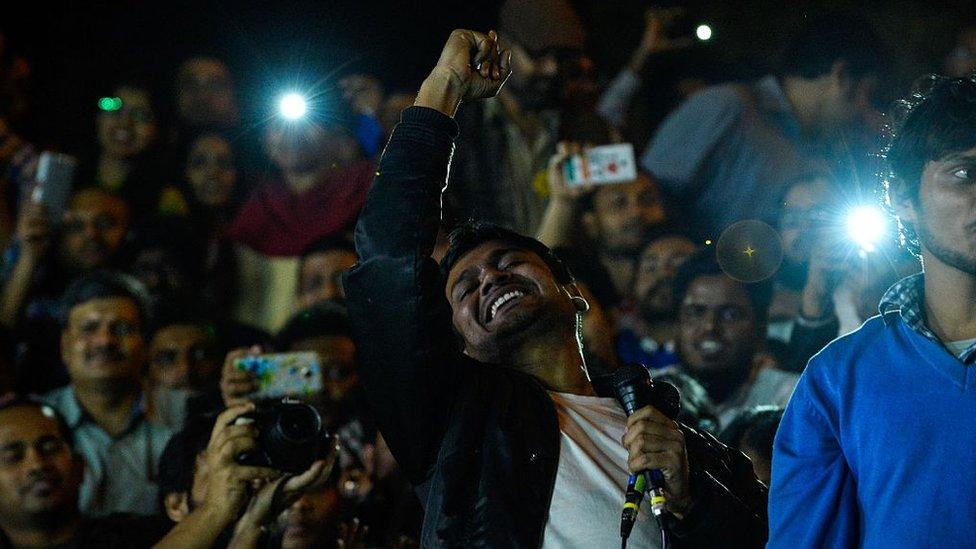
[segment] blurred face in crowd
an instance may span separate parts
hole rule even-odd
[[[147,150],[157,138],[157,126],[150,95],[146,90],[130,87],[121,87],[114,92],[122,101],[121,109],[113,111],[100,111],[97,120],[97,135],[103,154],[118,158],[130,158]]]
[[[858,133],[858,124],[873,119],[876,113],[871,101],[878,84],[878,77],[874,75],[866,75],[856,79],[849,76],[844,61],[838,61],[831,72],[818,78],[820,85],[818,89],[818,108],[812,121],[814,132],[822,139],[836,139],[837,133],[853,130]]]
[[[84,467],[80,458],[74,454],[55,420],[46,416],[38,406],[14,406],[0,411],[0,527],[27,528],[50,524],[50,518],[58,517],[60,525],[77,515],[78,494]]]
[[[453,310],[453,325],[464,340],[466,353],[477,360],[488,363],[505,363],[511,354],[527,342],[561,329],[573,331],[576,311],[567,288],[556,281],[548,265],[535,253],[500,242],[487,242],[476,247],[461,257],[450,271],[445,289],[446,296]]]
[[[950,52],[945,61],[946,71],[946,75],[952,77],[964,77],[976,71],[976,27],[969,27],[964,29],[958,34],[956,45]]]
[[[747,376],[750,370],[753,356],[761,347],[763,328],[754,311],[745,286],[724,275],[698,276],[690,285],[679,307],[679,351],[683,364],[711,390],[709,382]]]
[[[628,183],[605,185],[600,186],[593,194],[593,210],[588,223],[592,235],[601,247],[603,252],[612,255],[624,255],[637,256],[648,229],[664,222],[666,218],[664,207],[656,184],[646,174],[640,174],[637,180]]]
[[[157,247],[148,247],[139,251],[132,263],[130,270],[145,286],[153,302],[153,307],[164,313],[179,313],[178,308],[186,305],[187,301],[192,294],[191,285],[191,276],[186,270],[183,263],[174,251],[162,246]]]
[[[682,236],[668,235],[654,240],[645,248],[640,258],[635,280],[634,295],[638,302],[639,310],[644,319],[650,321],[673,318],[675,307],[673,291],[673,282],[677,268],[697,250],[694,242]]]
[[[519,71],[514,72],[507,85],[518,99],[521,106],[528,110],[536,111],[556,109],[563,107],[576,107],[595,103],[599,90],[595,75],[595,65],[591,59],[581,52],[573,50],[548,50],[536,52],[529,52],[516,43],[503,37],[503,41],[511,46],[513,58],[513,65],[520,67]]]
[[[329,301],[343,301],[345,297],[340,278],[342,274],[356,263],[357,257],[354,252],[342,249],[333,249],[326,251],[310,254],[302,259],[300,270],[298,302],[299,309],[304,309],[318,303]]]
[[[120,383],[138,380],[146,357],[139,310],[135,302],[127,297],[95,298],[75,305],[69,312],[67,325],[62,332],[61,343],[62,360],[66,365],[73,384],[80,385],[116,386]]]
[[[206,331],[202,326],[191,324],[172,324],[156,331],[150,345],[150,377],[165,387],[172,388],[201,387],[216,377],[220,366],[210,345]]]
[[[340,498],[338,490],[332,484],[327,484],[320,489],[306,493],[289,508],[284,517],[284,529],[281,545],[282,549],[308,549],[331,546],[335,543],[338,531],[338,525],[340,517]]]
[[[809,259],[812,248],[822,231],[817,230],[826,222],[825,209],[830,197],[830,182],[824,178],[818,178],[798,183],[792,186],[787,193],[780,219],[780,234],[787,259],[796,264],[805,264]]]
[[[237,181],[237,171],[233,151],[229,142],[219,135],[209,134],[197,138],[192,145],[186,163],[185,176],[198,202],[208,207],[219,207],[225,205],[230,198]]]
[[[976,278],[976,147],[969,150],[951,154],[925,164],[916,198],[902,197],[894,202],[899,218],[915,229],[922,252],[923,262],[928,268],[932,260]]]
[[[323,374],[323,383],[326,395],[332,402],[342,402],[358,384],[358,378],[355,365],[356,354],[355,345],[352,339],[346,336],[322,336],[298,341],[291,345],[289,352],[313,351],[318,354]]]
[[[63,221],[60,245],[60,256],[63,264],[73,271],[85,271],[105,266],[114,258],[122,244],[129,227],[129,210],[124,201],[103,191],[95,189],[85,189],[74,194]]]
[[[403,110],[413,105],[417,96],[412,93],[400,93],[398,94],[390,94],[385,98],[380,110],[379,116],[380,122],[384,130],[387,134],[391,133],[396,124],[399,123],[400,115]]]
[[[237,102],[234,91],[233,79],[227,66],[219,60],[207,57],[195,57],[184,62],[177,75],[177,94],[176,99],[179,117],[185,123],[193,125],[230,125],[237,122],[239,114]]]
[[[299,120],[301,121],[276,123],[269,125],[265,140],[267,151],[272,161],[285,173],[306,173],[315,172],[328,167],[345,165],[357,159],[360,155],[357,142],[345,130],[334,124],[324,125],[315,121]]]

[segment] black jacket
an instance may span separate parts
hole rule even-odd
[[[371,408],[396,460],[417,490],[426,512],[421,539],[423,547],[539,547],[543,537],[558,464],[560,437],[554,404],[536,379],[515,369],[478,363],[459,353],[437,264],[430,257],[439,225],[440,199],[458,129],[453,120],[434,110],[414,107],[406,109],[384,152],[376,178],[355,232],[359,263],[345,276],[344,284],[360,360],[360,373]],[[673,527],[676,546],[761,545],[765,537],[765,487],[754,477],[749,459],[687,429],[686,435],[697,503],[688,517]],[[616,529],[616,524],[599,526]]]

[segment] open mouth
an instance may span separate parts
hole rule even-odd
[[[712,357],[717,355],[725,350],[725,344],[717,340],[709,338],[701,340],[697,345],[698,350],[703,356]]]
[[[522,290],[515,289],[497,293],[490,301],[486,310],[485,319],[486,324],[490,323],[497,317],[498,313],[506,309],[527,294]]]

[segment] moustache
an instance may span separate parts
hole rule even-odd
[[[104,254],[107,252],[108,248],[103,242],[94,240],[88,240],[81,245],[80,250],[81,254]]]
[[[93,349],[84,353],[85,360],[91,362],[91,361],[120,362],[125,360],[125,355],[116,347],[109,347],[105,348]]]
[[[37,471],[29,473],[27,482],[20,488],[19,492],[21,495],[25,495],[35,489],[40,484],[45,483],[53,487],[57,487],[62,484],[62,480],[60,476],[50,472]]]

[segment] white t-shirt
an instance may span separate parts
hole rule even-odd
[[[965,340],[946,342],[945,345],[949,352],[958,358],[962,356],[969,347],[976,343],[976,339],[968,339]]]
[[[560,453],[555,484],[543,541],[543,549],[566,548],[614,548],[620,546],[619,532],[621,512],[629,473],[627,469],[628,453],[621,441],[626,429],[626,416],[615,399],[549,392],[557,411],[560,430]],[[634,548],[657,548],[660,543],[660,531],[650,513],[646,498],[627,545]]]

